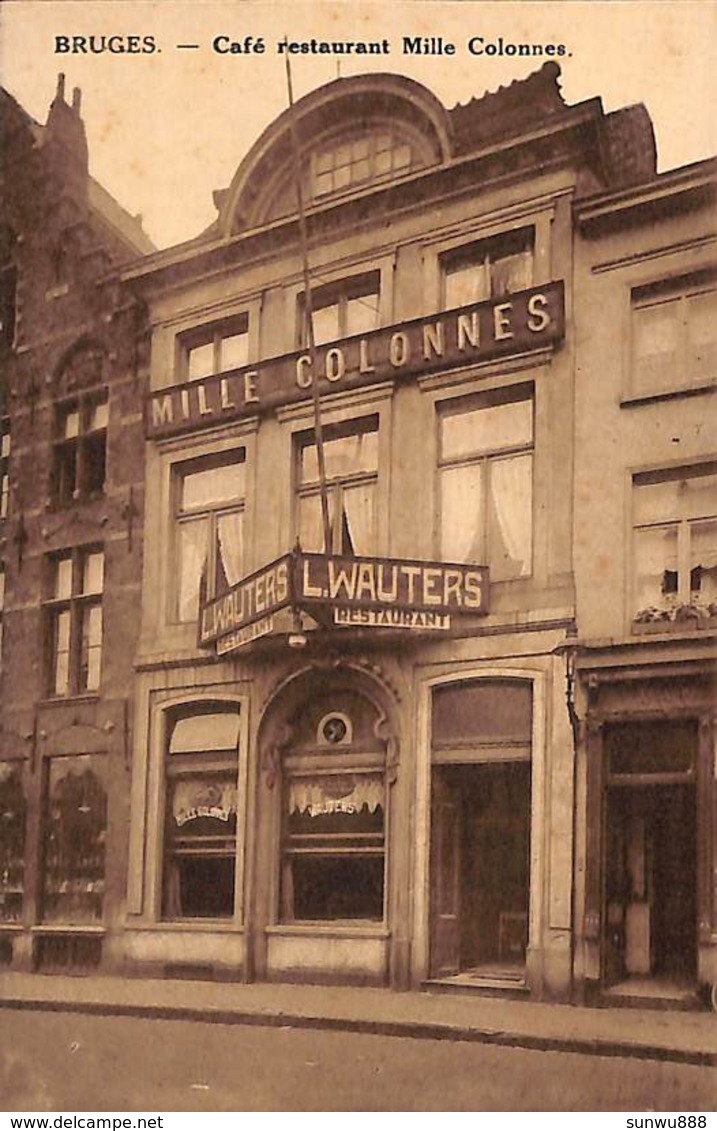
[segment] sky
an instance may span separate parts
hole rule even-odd
[[[340,75],[382,71],[405,74],[424,84],[448,107],[526,76],[546,60],[505,55],[506,44],[563,45],[561,89],[568,104],[600,96],[607,111],[637,102],[645,103],[655,126],[660,171],[717,154],[717,0],[338,0],[5,0],[0,6],[0,72],[3,84],[34,118],[44,123],[60,70],[66,74],[68,100],[73,87],[81,87],[92,174],[133,214],[141,213],[147,234],[161,248],[193,237],[215,218],[212,190],[226,187],[250,146],[287,104],[284,57],[276,50],[279,40],[388,41],[389,54],[341,58]],[[66,52],[56,50],[58,37],[153,36],[158,49],[155,53]],[[298,53],[291,58],[295,98],[337,77],[336,57]],[[455,44],[455,54],[404,54],[403,40],[420,36]],[[264,42],[265,52],[216,53],[211,44],[217,35],[242,44],[249,35]],[[483,39],[484,55],[470,53],[471,38]]]

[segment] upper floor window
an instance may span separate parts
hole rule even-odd
[[[222,322],[210,327],[206,327],[183,336],[181,340],[185,362],[185,379],[192,381],[202,379],[215,374],[230,371],[247,365],[249,354],[248,318],[242,315],[240,318]]]
[[[49,563],[48,591],[45,606],[48,647],[49,693],[58,697],[97,691],[100,685],[102,646],[102,596],[104,584],[104,555],[101,549],[82,547],[50,557]]]
[[[445,309],[451,309],[503,296],[529,288],[533,281],[534,228],[524,228],[466,245],[446,253],[441,260],[443,271],[443,304]]]
[[[532,566],[532,510],[533,406],[532,385],[519,385],[487,392],[474,399],[452,402],[442,410],[439,419],[439,541],[441,558],[447,561],[489,564],[492,579],[498,581],[530,575]]]
[[[245,449],[240,449],[178,465],[175,474],[177,553],[171,567],[177,578],[177,614],[180,621],[196,621],[200,599],[214,597],[236,583],[244,572],[243,528],[246,486]]]
[[[7,517],[9,502],[9,467],[11,442],[9,418],[2,418],[0,422],[0,519]]]
[[[690,278],[637,288],[632,293],[632,357],[631,392],[637,395],[653,393],[686,387],[717,377],[717,275],[713,272],[703,272]]]
[[[164,845],[163,916],[168,919],[187,918],[225,918],[234,915],[237,837],[237,796],[239,741],[239,715],[237,707],[221,703],[207,703],[189,713],[177,714],[171,719],[167,737],[165,759],[166,796]]]
[[[687,467],[677,471],[642,473],[634,477],[633,504],[635,579],[634,611],[638,620],[667,620],[680,615],[680,610],[692,609],[696,614],[717,615],[717,464]]]
[[[343,338],[372,331],[379,326],[380,273],[376,271],[312,289],[311,293],[315,344],[320,345]],[[300,345],[305,346],[308,342],[305,302],[303,294],[299,299],[300,329]]]
[[[330,553],[368,555],[375,552],[377,511],[376,500],[378,481],[378,415],[324,427],[323,440],[328,494],[331,541]],[[313,431],[297,436],[297,532],[302,548],[307,551],[324,552],[317,448]]]
[[[371,182],[408,172],[416,161],[410,144],[390,130],[382,130],[320,149],[312,157],[312,188],[314,197],[319,198],[347,191]]]
[[[53,480],[55,503],[65,507],[75,501],[89,500],[102,494],[104,490],[106,470],[108,409],[107,389],[101,389],[82,393],[62,400],[55,408],[55,431]]]

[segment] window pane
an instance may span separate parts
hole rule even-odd
[[[103,589],[104,571],[104,554],[101,552],[93,552],[86,555],[83,564],[82,593],[87,594],[96,594],[101,593]]]
[[[282,896],[283,916],[284,920],[317,921],[355,919],[381,921],[383,917],[384,855],[364,855],[353,853],[349,855],[295,855],[288,858],[284,871]]]
[[[93,691],[98,689],[100,685],[100,678],[102,635],[102,608],[98,604],[82,609],[82,626],[79,683],[79,691]]]
[[[491,461],[488,503],[489,509],[489,563],[491,576],[495,581],[529,575],[531,571],[532,537],[532,456],[527,455],[512,458]]]
[[[189,522],[182,522],[179,528],[179,543],[178,614],[181,621],[195,620],[198,614],[200,583],[203,575],[206,581],[209,523],[207,519],[200,519]]]
[[[441,457],[445,460],[468,454],[487,452],[530,444],[533,432],[533,403],[531,398],[503,404],[489,405],[469,411],[443,416],[441,423]]]
[[[220,344],[220,370],[224,371],[245,366],[248,359],[248,333],[239,333],[223,337]]]
[[[447,744],[473,741],[478,742],[530,742],[532,730],[532,685],[526,681],[486,679],[467,684],[454,684],[436,689],[433,695],[432,726],[434,742]]]
[[[378,464],[378,431],[369,431],[332,439],[324,439],[324,453],[327,478],[334,479],[364,472],[376,472]],[[319,477],[316,445],[311,444],[301,447],[301,483],[317,482]]]
[[[214,343],[213,341],[194,348],[188,351],[188,376],[189,380],[199,379],[210,375],[215,371],[214,366]]]
[[[95,756],[50,759],[48,775],[42,908],[44,921],[79,922],[96,922],[102,919],[104,888],[105,845],[107,811],[103,759]]]
[[[349,488],[344,488],[342,494],[342,512],[341,553],[352,555],[369,555],[375,550],[374,525],[375,484],[363,484]]]
[[[232,513],[219,516],[217,520],[217,533],[215,593],[220,593],[238,582],[243,574],[242,563],[243,559],[242,522],[242,513]]]
[[[717,515],[717,475],[693,476],[682,481],[680,485],[683,500],[682,516],[689,518],[707,517]]]
[[[218,504],[235,501],[243,498],[245,491],[245,465],[243,461],[237,462],[200,471],[187,473],[182,476],[181,510],[187,510],[212,507]]]
[[[678,479],[652,484],[637,484],[634,494],[634,517],[636,525],[642,525],[669,520],[678,519],[680,512],[680,484]]]
[[[346,336],[369,332],[377,328],[379,324],[379,296],[375,294],[369,294],[348,299],[346,306],[346,323],[345,332]]]
[[[393,165],[396,170],[400,170],[408,168],[411,163],[411,150],[410,146],[404,144],[396,147],[393,154]]]
[[[190,774],[170,780],[168,785],[163,913],[168,918],[195,918],[232,917],[234,909],[235,860],[237,821],[237,791],[235,774]]]
[[[464,467],[443,469],[440,479],[441,501],[441,558],[445,561],[461,563],[468,562],[486,564],[487,555],[484,536],[485,525],[482,483],[483,468],[479,463]]]
[[[178,720],[173,726],[169,747],[169,754],[194,753],[212,751],[237,751],[239,737],[239,713],[227,711],[189,716]]]
[[[90,406],[90,411],[88,425],[89,430],[105,429],[108,424],[108,404],[106,400]]]
[[[665,603],[664,596],[677,591],[677,526],[664,526],[636,531],[635,541],[636,589],[636,613],[652,606],[662,608]]]
[[[11,441],[10,433],[7,429],[7,425],[5,425],[1,435],[0,446],[0,458],[4,459],[8,457],[10,453]]]
[[[300,497],[298,505],[298,532],[300,544],[303,550],[311,552],[324,552],[324,543],[321,504],[320,495]],[[330,496],[329,501],[329,511],[330,525],[333,529],[333,519],[335,507],[335,500]]]
[[[56,615],[54,629],[53,684],[53,690],[55,695],[67,695],[69,688],[69,662],[70,640],[70,611],[65,611]]]
[[[494,298],[520,291],[529,288],[532,282],[532,251],[527,250],[514,254],[499,258],[491,266],[491,291]]]
[[[22,766],[15,762],[0,762],[0,843],[0,921],[15,922],[21,920],[23,903],[26,805],[22,777]]]
[[[318,345],[333,341],[340,337],[339,310],[338,304],[333,304],[313,310],[314,341]]]
[[[701,603],[708,604],[717,601],[717,519],[690,524],[690,589],[694,597],[698,597]]]
[[[65,412],[63,421],[61,427],[61,436],[66,439],[76,438],[79,434],[79,413],[77,409],[73,409]]]
[[[680,382],[684,376],[679,363],[680,327],[680,299],[673,300],[633,311],[633,379],[635,392],[658,390]]]
[[[467,265],[446,271],[444,282],[445,292],[445,308],[450,309],[475,303],[490,298],[490,277],[487,264],[481,263]]]
[[[64,599],[69,598],[72,592],[72,575],[73,567],[71,558],[68,557],[55,560],[55,577],[54,596],[59,599]]]

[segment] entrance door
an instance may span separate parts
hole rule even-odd
[[[659,978],[679,982],[694,978],[696,970],[697,936],[695,788],[693,784],[658,785],[628,784],[608,787],[607,795],[606,836],[604,978],[609,985],[632,978]]]
[[[524,967],[528,932],[530,803],[530,762],[524,761],[434,766],[432,781],[431,883],[431,977],[444,977],[462,973],[485,974],[520,971]]]

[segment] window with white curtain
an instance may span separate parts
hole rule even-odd
[[[533,284],[534,229],[530,227],[506,233],[454,249],[441,257],[443,276],[443,309],[451,309],[515,293],[529,288]]]
[[[631,392],[637,395],[670,391],[692,386],[717,377],[717,277],[714,272],[703,272],[685,279],[668,281],[634,289],[632,296],[632,347]]]
[[[441,408],[439,419],[439,537],[440,553],[443,560],[464,563],[489,564],[492,581],[502,581],[530,575],[532,567],[533,392],[531,385],[521,385],[490,391],[475,398],[453,402]]]
[[[328,494],[331,540],[330,552],[346,555],[370,555],[376,550],[376,499],[378,480],[378,414],[323,428],[323,438]],[[297,534],[303,550],[324,552],[317,449],[313,431],[297,436]]]
[[[717,613],[717,465],[713,463],[668,471],[637,474],[633,482],[634,556],[634,608],[637,619],[649,619],[650,610],[667,614],[689,604],[710,615]]]
[[[246,480],[245,449],[241,448],[218,456],[196,460],[177,466],[175,487],[176,507],[176,554],[170,566],[176,579],[176,614],[179,621],[185,622],[197,619],[200,600],[220,595],[239,581],[244,571],[243,529]]]
[[[380,271],[372,271],[365,274],[350,277],[337,282],[314,288],[311,292],[314,341],[317,346],[355,335],[369,333],[380,326]],[[305,295],[301,293],[298,299],[299,329],[299,344],[303,349],[308,343]]]
[[[214,374],[227,372],[247,365],[249,357],[249,322],[246,313],[237,317],[191,331],[181,336],[180,341],[184,371],[182,375],[183,379],[190,381],[203,379]]]

